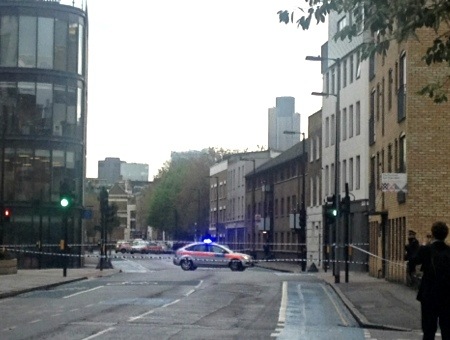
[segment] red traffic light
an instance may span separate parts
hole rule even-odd
[[[3,212],[3,215],[4,221],[9,221],[11,216],[11,210],[9,208],[5,208]]]

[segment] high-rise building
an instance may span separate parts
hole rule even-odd
[[[276,107],[268,109],[268,145],[269,149],[280,151],[285,151],[300,141],[300,114],[295,113],[295,97],[276,97]],[[293,134],[286,134],[284,131],[297,132]]]
[[[107,185],[111,185],[117,182],[121,179],[121,163],[125,163],[119,159],[121,158],[108,157],[102,161],[98,161],[98,178],[106,181]]]
[[[120,173],[123,180],[140,181],[144,182],[148,181],[149,173],[149,168],[148,164],[136,163],[129,163],[123,162],[121,165],[120,169]]]
[[[0,104],[1,140],[0,189],[0,204],[2,209],[8,207],[11,212],[10,221],[0,220],[0,244],[34,245],[30,250],[25,245],[17,255],[20,267],[53,266],[62,264],[56,257],[37,257],[35,243],[40,250],[52,253],[59,249],[60,240],[64,239],[70,243],[80,244],[82,239],[83,183],[85,175],[86,153],[87,70],[88,22],[86,11],[76,6],[67,6],[55,1],[2,1],[0,3]],[[72,196],[70,209],[64,211],[59,202],[62,189]],[[70,257],[71,265],[77,265],[78,257]],[[81,248],[73,248],[71,253],[77,253]]]
[[[98,179],[104,180],[107,185],[111,186],[119,181],[123,180],[127,180],[144,182],[148,181],[149,172],[149,168],[148,164],[136,163],[129,163],[120,160],[120,158],[111,157],[107,157],[102,161],[98,161]]]

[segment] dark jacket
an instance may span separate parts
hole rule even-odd
[[[435,305],[445,305],[449,306],[450,300],[450,289],[448,281],[450,278],[450,247],[446,245],[444,241],[436,241],[424,246],[420,246],[416,256],[412,260],[415,265],[421,264],[421,270],[423,274],[419,289],[417,296],[417,300],[434,304]]]

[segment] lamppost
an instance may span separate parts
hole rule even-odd
[[[302,168],[302,189],[300,195],[300,180],[297,181],[298,185],[298,198],[296,204],[296,213],[299,217],[298,225],[300,228],[297,234],[297,243],[300,244],[301,250],[301,261],[302,271],[306,270],[307,249],[306,240],[307,236],[306,227],[306,198],[305,194],[306,188],[306,164],[307,160],[305,159],[306,151],[306,142],[305,133],[294,131],[285,131],[282,133],[291,135],[298,134],[302,135],[302,160],[303,160],[301,168]],[[294,217],[294,230],[297,230],[297,222]],[[299,204],[299,199],[301,196],[301,204]]]
[[[340,64],[341,58],[332,58],[317,56],[307,56],[305,60],[312,61],[331,61],[335,63],[337,72],[337,80],[336,93],[312,92],[311,95],[326,96],[331,95],[336,97],[335,115],[336,119],[335,134],[335,181],[334,185],[335,203],[335,207],[337,212],[335,222],[335,240],[336,244],[335,259],[335,283],[340,283],[340,263],[339,259],[340,229],[340,208],[339,204],[340,182],[340,84]]]
[[[218,243],[220,243],[219,224],[219,178],[218,176],[214,176],[216,180],[216,222],[215,226],[216,232],[216,238]]]

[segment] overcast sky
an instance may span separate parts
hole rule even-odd
[[[87,177],[97,177],[97,162],[111,156],[130,163],[145,163],[149,165],[150,181],[169,158],[172,151],[199,150],[210,147],[254,151],[260,146],[267,147],[268,123],[268,109],[275,106],[275,98],[279,96],[293,96],[296,100],[296,111],[302,115],[302,130],[307,131],[307,117],[321,108],[322,98],[311,96],[310,92],[323,90],[319,62],[305,62],[305,55],[320,55],[320,47],[326,40],[326,25],[313,26],[309,31],[303,31],[295,25],[286,25],[278,22],[277,10],[292,9],[305,3],[300,0],[120,0],[88,0],[89,28],[89,77],[87,137]]]

